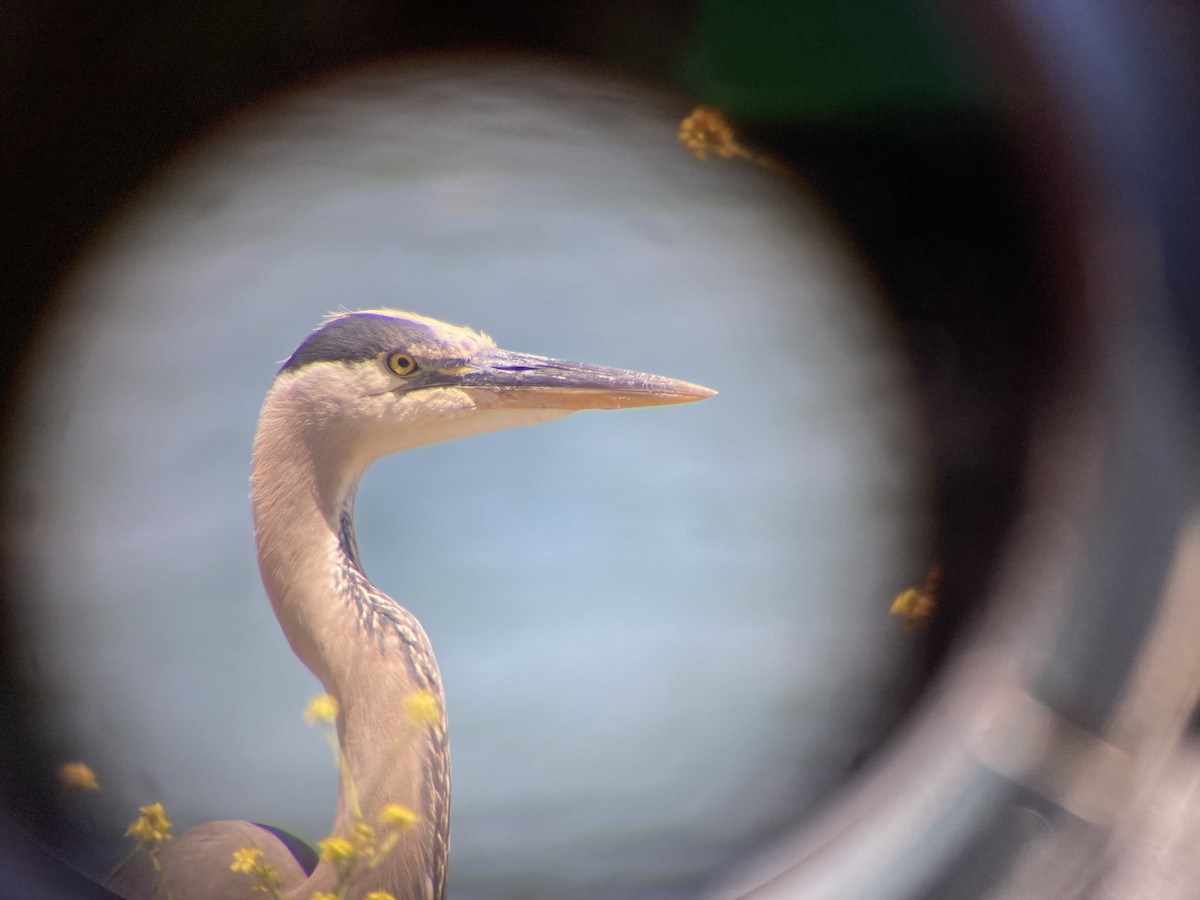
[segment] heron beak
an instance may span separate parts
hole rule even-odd
[[[472,360],[468,369],[457,376],[459,386],[476,390],[481,401],[499,406],[572,410],[593,409],[618,409],[691,402],[707,398],[717,393],[711,389],[679,380],[633,371],[494,349],[489,350]]]

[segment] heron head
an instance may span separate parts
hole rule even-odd
[[[339,442],[341,452],[363,456],[362,465],[379,456],[417,445],[556,418],[580,409],[614,409],[697,401],[715,393],[698,385],[644,373],[501,350],[487,335],[411,313],[394,310],[373,310],[334,315],[309,336],[283,365],[271,394],[291,398],[289,415],[301,417],[311,434]]]

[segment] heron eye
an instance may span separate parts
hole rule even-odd
[[[403,352],[393,352],[386,357],[386,364],[390,371],[399,376],[407,376],[412,374],[418,369],[418,365],[412,356]]]

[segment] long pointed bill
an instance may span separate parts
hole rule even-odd
[[[479,355],[465,369],[455,373],[458,386],[478,391],[481,400],[494,401],[496,406],[574,410],[591,409],[618,409],[690,402],[704,399],[716,394],[713,390],[683,381],[639,372],[494,349]]]

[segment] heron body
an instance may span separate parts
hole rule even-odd
[[[695,401],[712,395],[709,389],[658,376],[501,350],[484,334],[394,309],[334,315],[305,340],[281,369],[265,399],[255,443],[251,492],[259,563],[264,586],[290,646],[338,702],[337,729],[342,761],[341,782],[331,835],[350,835],[358,823],[376,824],[389,803],[408,807],[419,817],[371,864],[354,870],[348,897],[386,889],[398,900],[439,900],[444,897],[449,846],[450,775],[443,687],[432,647],[420,623],[405,607],[375,587],[361,569],[353,528],[353,505],[360,476],[375,459],[409,448],[493,430],[541,422],[587,408],[621,408]],[[295,899],[338,890],[348,879],[335,860],[323,856],[309,874],[285,839],[272,830],[248,822],[224,821],[199,826],[163,846],[159,858],[161,873],[142,856],[115,872],[109,886],[126,897],[213,900],[253,897],[250,876],[229,868],[235,850],[256,846],[282,878],[281,896]],[[436,710],[418,721],[403,712],[404,699],[413,696],[435,698]]]

